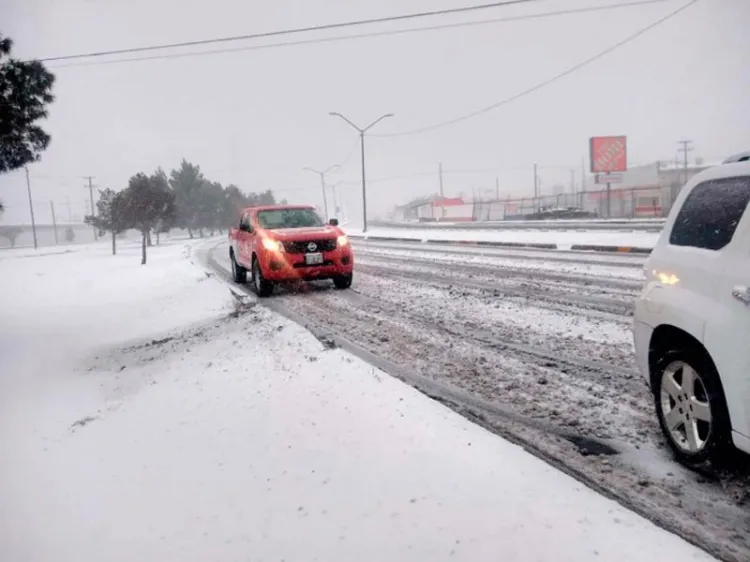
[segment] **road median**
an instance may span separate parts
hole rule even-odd
[[[490,247],[549,250],[569,251],[567,250],[606,253],[627,253],[649,255],[653,248],[638,246],[584,244],[559,244],[548,242],[529,242],[481,240],[450,240],[425,238],[423,239],[393,236],[358,234],[349,234],[350,239],[357,240],[387,242],[402,242],[446,245],[455,246]]]

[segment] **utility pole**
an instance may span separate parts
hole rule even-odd
[[[89,189],[90,201],[91,215],[96,216],[94,204],[93,187],[92,181],[94,176],[84,176],[84,179],[88,179],[88,186],[84,186]],[[92,226],[95,241],[98,240],[98,235],[96,227]]]
[[[575,169],[570,168],[570,187],[571,193],[575,194]]]
[[[338,112],[332,112],[328,115],[339,117],[359,132],[360,136],[361,150],[362,176],[362,193],[363,215],[363,233],[367,233],[367,213],[366,190],[365,155],[365,133],[382,120],[393,116],[393,114],[387,114],[383,115],[366,127],[360,128],[351,121]]]
[[[582,157],[581,162],[581,190],[582,192],[586,191],[586,187],[585,183],[586,179],[586,172],[585,157]]]
[[[534,203],[535,211],[539,211],[538,188],[538,174],[537,165],[535,162],[533,166],[534,186]]]
[[[68,223],[72,223],[72,205],[70,201],[70,197],[66,197],[66,202],[65,206],[67,207]]]
[[[37,237],[35,225],[35,221],[31,190],[30,183],[29,173],[27,165],[25,166],[25,170],[27,182],[27,188],[32,229],[33,234],[34,248],[37,249],[38,247]]]
[[[339,209],[338,213],[342,219],[347,220],[347,215],[346,210],[345,199],[342,195],[339,199],[336,194],[336,186],[342,182],[338,182],[333,186],[334,194],[334,198],[338,199]]]
[[[442,163],[439,163],[439,183],[441,202],[441,219],[445,219],[445,206],[443,201],[444,197],[443,171],[442,167]]]
[[[585,156],[581,158],[581,185],[579,205],[580,209],[584,209],[584,199],[585,195],[584,194],[586,190],[586,175]]]
[[[496,190],[496,200],[499,201],[500,201],[500,193],[499,178],[497,177],[495,178]]]
[[[688,153],[694,149],[689,145],[693,144],[691,140],[682,140],[677,143],[682,146],[677,152],[682,152],[683,156],[682,165],[683,163],[683,185],[687,183],[688,179]]]
[[[56,218],[54,206],[54,202],[50,201],[51,216],[52,216],[55,245],[59,244],[58,243],[58,236]]]

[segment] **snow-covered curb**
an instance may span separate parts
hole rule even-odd
[[[170,246],[152,249],[147,267],[137,265],[137,250],[125,248],[119,257],[93,252],[48,256],[38,260],[2,260],[0,267],[3,321],[0,327],[5,375],[0,382],[0,455],[4,459],[0,475],[0,560],[214,561],[219,560],[498,560],[640,561],[646,559],[711,559],[698,550],[364,362],[318,341],[309,332],[248,300],[234,298],[224,284],[189,264],[189,252]]]

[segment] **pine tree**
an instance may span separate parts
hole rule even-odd
[[[128,187],[123,193],[123,214],[126,224],[140,231],[142,236],[142,255],[141,264],[147,264],[147,243],[149,234],[161,221],[173,221],[176,215],[175,194],[170,188],[163,173],[157,172],[150,177],[142,173],[137,174],[130,178]]]
[[[14,170],[39,159],[41,152],[46,149],[50,141],[50,137],[36,122],[47,117],[47,107],[54,99],[51,92],[55,77],[38,61],[20,61],[9,57],[13,41],[0,35],[0,173]]]
[[[125,231],[128,227],[124,213],[124,201],[122,192],[118,193],[111,189],[99,190],[100,196],[97,205],[97,216],[88,215],[84,218],[84,222],[95,227],[100,233],[110,232],[112,237],[112,254],[116,254],[116,235]]]

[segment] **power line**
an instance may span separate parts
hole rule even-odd
[[[615,44],[556,75],[507,98],[488,106],[459,117],[421,128],[408,131],[387,134],[371,135],[374,137],[385,138],[412,135],[443,128],[488,112],[521,98],[547,86],[583,68],[600,59],[619,48],[631,42],[647,32],[677,15],[697,2],[699,0],[691,0],[687,3]]]
[[[243,35],[147,46],[79,54],[43,58],[37,60],[44,62],[87,58],[161,50],[211,44],[224,43],[279,36],[346,28],[374,24],[385,23],[462,13],[473,12],[502,7],[538,2],[544,0],[506,0],[498,2],[448,9],[438,10],[344,22],[280,30]]]
[[[575,9],[560,10],[542,13],[472,21],[402,29],[370,32],[356,34],[263,44],[232,48],[164,54],[149,56],[56,65],[50,68],[57,69],[75,67],[104,65],[122,63],[172,59],[260,50],[344,41],[356,39],[408,34],[413,33],[509,22],[579,14],[624,8],[628,8],[671,1],[669,0],[638,0],[634,2],[622,2],[615,4]],[[54,59],[41,59],[45,61],[66,59],[72,57],[59,57]]]
[[[533,170],[533,164],[525,167],[518,166],[514,167],[503,167],[470,169],[442,169],[442,175],[459,175],[494,174],[498,172],[528,172]],[[368,180],[368,183],[375,183],[388,182],[406,179],[414,179],[421,178],[436,177],[440,175],[439,171],[416,173]],[[572,166],[546,166],[540,165],[536,167],[540,170],[569,170]],[[358,183],[358,180],[339,180],[343,184],[353,184]]]
[[[348,151],[347,155],[344,159],[337,167],[339,169],[343,168],[348,162],[351,158],[359,144],[360,139],[357,137],[352,145],[350,150]]]

